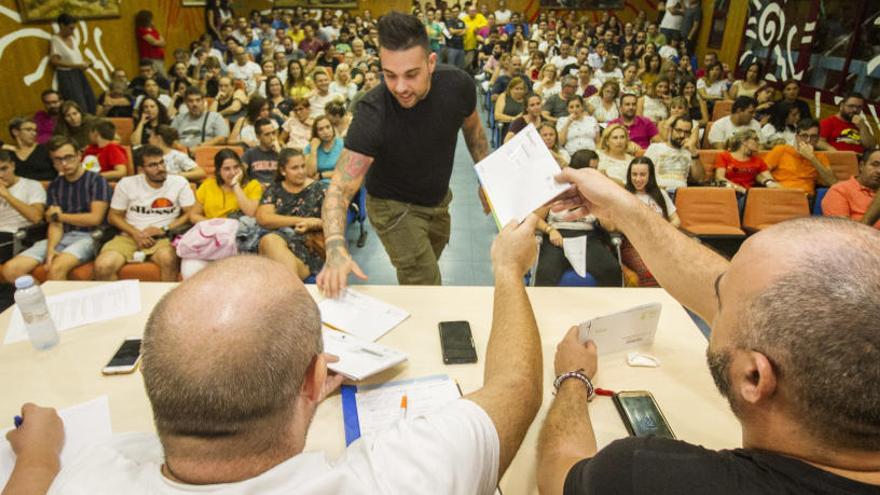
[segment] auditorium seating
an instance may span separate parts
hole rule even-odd
[[[710,121],[715,121],[731,114],[733,102],[732,100],[719,100],[715,102],[713,110]]]
[[[132,118],[124,117],[111,118],[113,117],[107,119],[113,123],[116,129],[116,134],[119,138],[122,145],[131,145],[131,138],[134,128],[134,122]]]
[[[851,177],[858,174],[858,167],[859,157],[855,152],[849,151],[828,151],[824,153],[828,159],[836,178],[840,181],[847,180]]]
[[[206,176],[210,177],[214,175],[214,157],[220,150],[228,148],[232,149],[240,156],[244,154],[244,149],[240,146],[235,146],[220,145],[216,146],[199,146],[194,149],[194,159],[198,166],[205,170]]]
[[[743,228],[750,233],[754,233],[780,222],[796,218],[809,216],[810,212],[806,194],[799,190],[785,189],[751,188],[747,194],[743,217]]]
[[[747,234],[741,227],[736,195],[733,189],[713,187],[689,187],[676,190],[675,201],[677,213],[681,222],[681,229],[687,233],[693,235],[730,258],[735,253]]]

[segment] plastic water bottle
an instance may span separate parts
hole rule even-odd
[[[59,342],[59,335],[49,312],[45,297],[40,287],[30,275],[24,275],[15,280],[16,290],[14,294],[15,301],[23,318],[31,343],[36,350],[45,350],[53,347]]]

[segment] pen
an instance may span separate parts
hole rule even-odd
[[[14,424],[15,428],[19,428],[22,425],[23,421],[22,417],[17,415],[15,416],[14,417]]]
[[[595,388],[593,392],[597,395],[603,396],[607,396],[609,397],[614,396],[615,392],[614,391],[601,388]]]
[[[400,406],[400,419],[404,419],[406,418],[407,408],[407,395],[405,394],[401,397]]]

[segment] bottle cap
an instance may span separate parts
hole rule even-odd
[[[34,286],[35,284],[34,278],[30,275],[24,275],[19,277],[15,281],[15,285],[16,289],[25,289]]]

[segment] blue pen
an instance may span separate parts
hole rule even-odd
[[[14,417],[14,424],[15,428],[19,428],[22,425],[23,421],[22,417],[17,415],[15,416]]]

